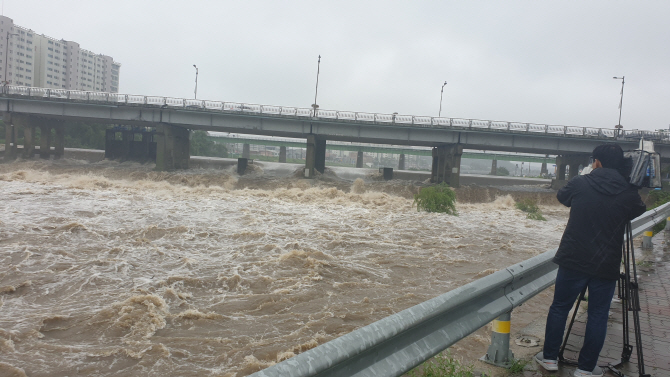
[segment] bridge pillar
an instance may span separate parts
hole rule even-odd
[[[282,163],[286,163],[287,157],[287,153],[286,146],[280,146],[279,157],[279,162]]]
[[[546,176],[548,174],[547,163],[545,162],[544,161],[541,165],[541,170],[540,175],[542,176]]]
[[[431,182],[436,183],[446,183],[452,187],[460,187],[460,170],[461,158],[463,150],[463,146],[459,144],[452,144],[435,147],[432,149],[433,162],[431,178]]]
[[[243,158],[249,159],[250,157],[250,144],[243,144],[243,148],[242,157]]]
[[[45,159],[49,159],[50,155],[51,139],[51,125],[49,121],[47,121],[40,125],[40,148],[39,152],[40,158]]]
[[[493,159],[495,160],[492,160],[492,165],[490,174],[493,175],[497,175],[497,160]]]
[[[34,145],[36,119],[32,116],[21,114],[12,114],[12,120],[15,127],[22,126],[24,131],[24,139],[23,152],[22,157],[25,159],[30,159],[34,155],[34,151],[35,143]],[[18,138],[16,136],[16,141]]]
[[[568,180],[578,175],[579,171],[579,166],[587,167],[589,160],[589,155],[585,154],[571,154],[569,155],[561,155],[556,158],[557,171],[557,180]],[[566,177],[566,167],[569,167],[568,177]]]
[[[177,169],[189,169],[190,149],[189,130],[185,128],[171,126],[164,124],[158,124],[156,128],[157,129],[156,136],[157,147],[156,154],[156,170],[163,171],[167,171]]]
[[[405,170],[405,154],[400,154],[399,159],[398,170]]]
[[[130,130],[125,130],[121,131],[122,137],[120,154],[121,152],[121,162],[125,161],[130,160],[131,150],[131,145],[134,140],[134,133]]]
[[[53,143],[54,145],[54,159],[59,159],[63,157],[65,145],[64,146],[65,136],[65,130],[64,121],[56,120],[51,120],[50,122],[55,132]]]
[[[364,158],[363,151],[358,151],[357,156],[356,164],[356,168],[362,168],[364,164]]]
[[[8,161],[16,159],[17,155],[18,126],[15,126],[12,121],[12,114],[6,111],[3,115],[3,121],[5,125],[5,144],[4,161]]]
[[[317,171],[324,174],[325,168],[326,138],[311,134],[307,136],[306,161],[306,177],[313,178],[316,170]]]

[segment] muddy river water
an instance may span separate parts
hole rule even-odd
[[[547,221],[533,221],[515,208],[512,196],[501,196],[486,203],[458,203],[459,216],[419,212],[412,206],[411,191],[417,189],[400,182],[347,181],[332,173],[328,179],[304,180],[285,173],[272,175],[273,165],[258,165],[253,174],[240,178],[231,170],[196,170],[174,173],[153,172],[150,165],[110,162],[90,163],[66,160],[58,161],[20,161],[0,166],[0,376],[244,376],[363,326],[557,246],[567,219],[568,210],[558,205],[541,205]],[[455,345],[452,352],[470,361],[485,354],[489,339],[485,328]],[[547,297],[515,309],[513,324],[518,327],[544,314]]]

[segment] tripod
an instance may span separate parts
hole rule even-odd
[[[650,375],[645,373],[643,357],[642,342],[640,330],[639,313],[640,309],[636,268],[633,243],[632,227],[629,221],[625,227],[626,240],[622,248],[622,262],[624,266],[624,270],[620,275],[618,283],[618,297],[621,301],[622,305],[623,337],[623,348],[620,362],[615,365],[610,364],[604,367],[609,369],[618,376],[624,377],[623,373],[617,370],[615,367],[629,361],[634,347],[630,343],[629,326],[630,328],[629,312],[633,312],[633,320],[635,343],[638,361],[638,369],[640,377],[650,377]],[[576,365],[576,361],[564,359],[564,352],[577,312],[576,308],[578,308],[586,293],[586,286],[580,294],[564,340],[559,353],[559,360],[563,363],[571,365]]]

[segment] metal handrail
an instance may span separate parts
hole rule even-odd
[[[319,119],[324,121],[335,120],[348,122],[369,123],[385,125],[401,125],[407,127],[456,128],[475,129],[499,132],[533,134],[540,133],[582,138],[594,138],[608,140],[614,140],[627,137],[652,139],[661,143],[670,143],[670,132],[635,130],[621,130],[597,128],[486,120],[373,113],[319,109],[316,115],[312,108],[291,107],[205,100],[185,99],[169,97],[151,96],[70,90],[4,85],[0,96],[27,96],[69,101],[82,101],[91,103],[106,103],[165,107],[174,109],[179,108],[200,111],[234,112],[252,115],[259,114],[282,117]]]
[[[557,265],[553,263],[554,249],[494,273],[422,303],[385,318],[251,375],[255,377],[269,377],[290,376],[294,377],[329,376],[399,376],[412,369],[503,314],[508,312],[555,283]],[[634,238],[658,223],[670,216],[670,203],[648,211],[632,221]]]

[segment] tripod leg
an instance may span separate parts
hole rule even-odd
[[[565,361],[564,355],[564,351],[567,344],[568,339],[577,314],[580,303],[584,299],[587,288],[586,285],[580,294],[578,299],[567,331],[564,340],[560,349],[558,357],[560,361]]]
[[[645,372],[643,356],[643,351],[639,317],[639,313],[641,310],[639,300],[639,287],[637,279],[636,266],[635,262],[634,249],[632,243],[632,233],[629,226],[629,233],[631,257],[631,262],[633,269],[633,275],[630,284],[630,298],[633,315],[635,338],[638,361],[638,370],[640,377],[650,377]]]

